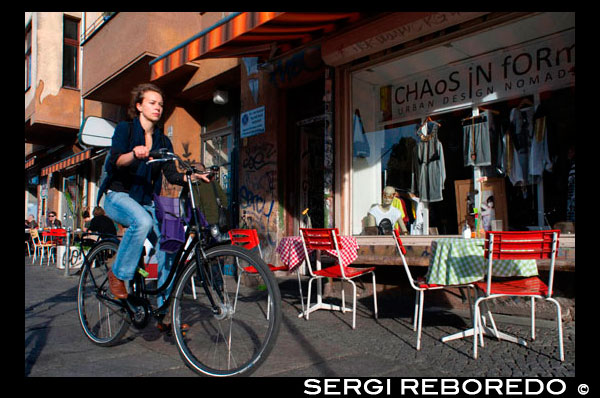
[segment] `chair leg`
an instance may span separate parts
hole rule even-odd
[[[353,305],[352,310],[353,318],[352,325],[352,329],[355,329],[356,315],[356,284],[351,280],[347,280],[352,284],[353,288]]]
[[[548,297],[545,299],[551,302],[552,302],[556,305],[557,311],[557,322],[559,342],[559,351],[560,361],[564,363],[564,352],[563,343],[562,320],[562,314],[560,304],[554,298]]]
[[[305,309],[304,306],[304,301],[302,289],[301,282],[300,273],[298,268],[297,273],[298,281],[299,291],[301,299],[302,312],[303,310],[303,313]]]
[[[535,335],[535,311],[536,313],[535,305],[536,307],[535,297],[531,297],[531,336],[532,340],[535,340],[536,336]]]
[[[420,291],[417,290],[416,292],[415,303],[415,308],[413,318],[413,331],[417,331],[418,316],[419,310],[419,303]]]
[[[311,295],[311,291],[312,283],[315,278],[313,278],[311,277],[309,281],[308,288],[307,302],[306,306],[305,315],[305,319],[308,320],[309,318],[310,300]]]
[[[344,285],[344,281],[342,278],[340,281],[341,289],[342,307],[342,313],[345,313],[345,296]]]
[[[419,311],[417,321],[417,341],[416,350],[420,350],[421,346],[421,342],[422,322],[423,313],[424,295],[424,291],[420,290],[416,292],[418,292],[419,307]]]
[[[377,301],[376,284],[375,273],[372,273],[373,283],[373,295],[374,303],[375,319],[378,319],[378,306]]]
[[[473,326],[474,330],[473,337],[473,358],[477,360],[478,351],[478,345],[477,340],[479,336],[483,341],[482,334],[482,330],[483,326],[480,319],[480,313],[479,304],[482,300],[484,297],[477,299],[474,305],[474,311]]]
[[[267,314],[266,319],[269,320],[270,316],[271,297],[269,296],[271,295],[268,295],[267,312]]]

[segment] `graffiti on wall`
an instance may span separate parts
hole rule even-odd
[[[275,61],[272,66],[272,70],[269,75],[269,81],[276,86],[282,86],[290,83],[304,73],[320,73],[323,66],[323,62],[321,56],[320,45],[307,48],[288,57]]]
[[[249,145],[242,150],[241,163],[242,169],[239,194],[240,206],[240,212],[244,215],[249,228],[257,229],[265,261],[269,261],[274,254],[277,242],[276,181],[277,177],[276,158],[276,150],[273,144],[266,142],[257,142],[252,145]]]

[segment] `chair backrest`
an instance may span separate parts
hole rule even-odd
[[[315,250],[335,252],[335,256],[337,257],[337,262],[341,270],[342,276],[345,277],[344,270],[342,264],[341,255],[339,251],[342,248],[338,228],[300,228],[301,236],[306,259],[311,276],[314,276],[308,250]]]
[[[414,282],[415,282],[405,258],[406,250],[402,242],[400,235],[400,229],[394,229],[393,232],[394,240],[399,253],[401,257],[406,274],[410,284],[413,289],[418,289]]]
[[[550,266],[548,288],[548,296],[552,296],[552,290],[555,260],[558,247],[560,230],[545,230],[543,231],[486,231],[484,249],[484,256],[488,261],[487,278],[488,284],[487,291],[490,291],[493,264],[493,260],[504,260],[551,259]]]
[[[252,250],[257,246],[261,257],[262,257],[262,252],[260,247],[260,243],[256,229],[233,229],[228,232],[232,244],[235,245],[240,246],[248,250]]]
[[[30,231],[30,235],[34,244],[37,245],[40,243],[39,231],[37,229],[33,228],[31,228]]]
[[[309,250],[337,250],[338,246],[341,250],[342,246],[340,240],[338,228],[300,228],[302,238]],[[335,241],[337,241],[337,246],[336,248]]]
[[[58,228],[53,228],[48,231],[48,236],[59,237],[66,237],[66,229]]]

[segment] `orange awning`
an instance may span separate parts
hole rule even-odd
[[[277,53],[284,53],[298,46],[308,43],[325,34],[331,33],[348,24],[355,22],[364,16],[358,12],[240,12],[231,14],[211,27],[202,31],[150,62],[151,68],[151,80],[155,80],[163,76],[188,62],[204,58],[267,56]]]
[[[28,168],[33,166],[36,158],[36,156],[34,156],[29,159],[25,161],[25,169],[29,169]]]
[[[70,156],[60,161],[46,167],[41,170],[41,176],[47,175],[55,171],[57,171],[76,164],[90,158],[93,148],[90,148],[86,150]]]

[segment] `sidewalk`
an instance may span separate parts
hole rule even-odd
[[[309,321],[297,317],[300,307],[297,288],[297,278],[279,278],[282,295],[283,322],[277,343],[271,355],[253,375],[261,376],[331,377],[575,377],[575,321],[563,323],[565,362],[558,361],[557,334],[554,321],[538,320],[537,340],[530,341],[529,320],[515,319],[519,324],[505,323],[497,319],[499,329],[528,340],[528,347],[487,338],[477,360],[472,360],[472,338],[442,343],[440,337],[469,327],[468,311],[446,311],[430,307],[426,297],[421,352],[415,351],[416,333],[412,329],[414,294],[398,295],[385,291],[378,294],[379,320],[372,318],[372,297],[365,295],[358,298],[356,329],[351,329],[352,315],[328,311],[318,311],[312,314]],[[108,348],[95,346],[82,334],[76,310],[77,275],[65,276],[64,270],[51,266],[32,265],[26,256],[25,266],[25,376],[93,377],[98,376],[196,376],[180,359],[174,340],[158,332],[153,321],[142,332],[131,327],[120,345]],[[304,279],[304,292],[308,283]]]

